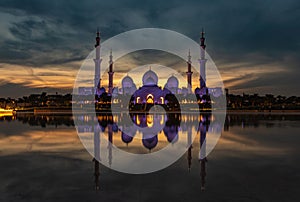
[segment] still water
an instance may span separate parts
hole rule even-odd
[[[137,116],[132,117],[134,123],[142,127],[147,127],[152,124],[168,123],[159,130],[155,136],[148,136],[139,130],[122,126],[130,130],[125,133],[120,130],[122,124],[114,124],[123,117],[110,117],[104,115],[97,117],[102,136],[119,149],[132,153],[145,154],[154,153],[169,145],[174,146],[182,141],[191,144],[182,157],[169,167],[154,173],[138,175],[120,173],[100,164],[88,153],[77,134],[76,128],[80,134],[92,134],[93,130],[88,123],[90,118],[85,116],[57,115],[34,115],[23,114],[13,117],[0,117],[0,201],[121,201],[291,201],[299,201],[300,197],[298,189],[300,185],[300,149],[299,144],[300,136],[300,115],[277,115],[231,114],[226,116],[225,124],[219,125],[215,122],[214,118],[209,116],[183,115],[176,117],[157,117]],[[108,143],[104,145],[100,145],[102,153],[97,153],[102,161],[106,161],[109,168],[127,159],[119,159]],[[216,146],[206,158],[201,149],[203,144],[203,135],[210,136],[215,131],[222,133]],[[192,121],[194,127],[189,127]],[[78,124],[74,125],[74,119]],[[92,147],[91,152],[96,148]]]

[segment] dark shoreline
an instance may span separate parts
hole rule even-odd
[[[291,114],[300,115],[300,110],[249,110],[214,110],[212,111],[202,111],[199,113],[214,113],[219,114],[217,113],[236,114]],[[46,114],[44,115],[53,114],[83,114],[81,113],[87,114],[91,114],[95,113],[100,114],[107,114],[112,112],[106,111],[101,112],[99,111],[95,111],[89,110],[91,111],[86,111],[78,110],[74,111],[70,108],[71,109],[63,109],[65,110],[57,109],[46,109],[38,110],[40,109],[29,111],[14,111],[15,114],[36,114],[41,115]],[[167,113],[172,113],[193,114],[198,113],[200,112],[190,111],[172,111]],[[142,112],[136,111],[138,112],[129,112],[132,113],[148,113],[146,112]],[[113,112],[116,113],[122,113],[121,111],[119,112]],[[124,111],[124,113],[129,113],[126,111]],[[165,112],[160,112],[163,113]]]

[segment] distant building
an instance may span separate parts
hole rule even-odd
[[[92,87],[79,87],[78,90],[78,94],[81,95],[93,95],[94,93],[94,88]]]

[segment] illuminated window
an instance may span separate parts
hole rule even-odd
[[[164,104],[164,98],[162,97],[160,97],[161,101],[161,104]]]
[[[147,121],[147,125],[150,129],[153,125],[153,121],[154,119],[153,115],[147,115],[146,119]]]
[[[161,115],[161,117],[160,124],[163,125],[165,123],[164,116],[165,115]]]
[[[139,103],[140,99],[140,97],[137,97],[136,99],[136,103]]]
[[[152,94],[148,94],[147,97],[147,104],[153,104],[154,102],[154,98]]]
[[[140,122],[139,115],[136,115],[136,124],[138,125],[142,124]]]

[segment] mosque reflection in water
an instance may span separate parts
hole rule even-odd
[[[100,188],[100,165],[98,159],[103,160],[103,158],[108,158],[107,161],[110,167],[113,162],[113,157],[112,144],[128,152],[132,152],[129,147],[134,147],[134,153],[148,153],[158,151],[169,144],[176,144],[179,138],[186,138],[185,142],[187,143],[188,147],[186,154],[187,156],[187,170],[190,171],[192,164],[192,149],[200,150],[198,159],[200,164],[201,184],[201,190],[204,191],[205,189],[206,165],[207,161],[206,154],[206,137],[211,123],[214,119],[210,113],[198,115],[194,114],[186,114],[182,115],[179,113],[157,114],[140,114],[125,115],[123,114],[113,115],[109,114],[98,116],[99,132],[95,129],[96,127],[86,123],[90,122],[91,117],[85,115],[83,116],[76,116],[74,117],[77,127],[78,133],[94,132],[93,142],[94,156],[93,163],[94,161],[95,190]],[[107,152],[107,157],[100,156],[100,135],[104,135],[108,139]],[[198,138],[200,148],[193,148],[193,138],[195,137],[195,133],[200,136]],[[126,147],[120,145],[120,142],[126,145]],[[217,129],[221,130],[222,126],[218,126]],[[117,143],[116,139],[122,140]],[[140,139],[136,137],[140,135]]]

